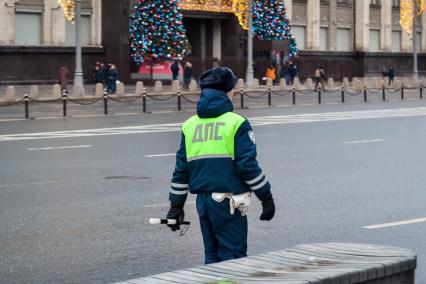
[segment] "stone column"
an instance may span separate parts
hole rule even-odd
[[[102,44],[102,36],[101,38],[102,32],[102,1],[96,0],[92,0],[92,5],[93,9],[91,19],[91,45],[97,46],[101,46]]]
[[[392,1],[382,1],[381,4],[381,26],[380,43],[380,47],[381,51],[390,52],[392,49]]]
[[[422,31],[421,36],[421,51],[424,52],[426,51],[426,12],[424,12],[421,18],[422,27],[421,30]]]
[[[1,5],[0,12],[0,44],[13,44],[14,42],[14,21],[15,9],[14,0],[6,0],[1,2],[0,5]]]
[[[51,44],[54,45],[63,45],[65,44],[66,36],[66,17],[65,19],[63,8],[60,6],[56,0],[50,0],[56,5],[52,5],[50,10],[51,16]]]
[[[292,21],[292,11],[293,5],[292,0],[283,0],[284,4],[286,9],[287,15],[290,21],[291,24]]]
[[[368,51],[369,45],[369,8],[370,4],[369,1],[361,0],[356,0],[355,3],[356,14],[355,25],[356,34],[355,43],[355,49],[358,51]]]
[[[43,18],[42,25],[42,45],[50,45],[52,36],[51,37],[52,26],[51,19],[52,21],[51,15],[52,1],[50,0],[44,0]]]
[[[219,19],[214,19],[213,22],[213,48],[212,53],[213,57],[219,59],[217,60],[221,60],[221,48],[222,44],[221,37],[221,20]]]
[[[337,49],[337,0],[329,0],[329,13],[328,34],[328,50],[331,51],[336,51]]]
[[[320,1],[316,0],[307,0],[307,10],[306,17],[307,21],[306,34],[307,35],[306,42],[306,49],[316,50],[320,50]]]

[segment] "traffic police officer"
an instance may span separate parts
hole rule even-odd
[[[189,192],[197,194],[196,203],[205,249],[205,263],[208,264],[246,256],[247,246],[247,216],[245,216],[252,191],[262,203],[262,213],[259,219],[268,221],[272,219],[275,213],[275,207],[270,188],[270,183],[256,161],[256,149],[255,138],[251,125],[247,119],[232,112],[234,108],[231,101],[236,83],[236,77],[229,68],[219,67],[207,71],[200,77],[201,96],[197,106],[197,114],[188,119],[182,126],[181,144],[176,156],[176,164],[171,183],[169,198],[171,205],[167,218],[177,220],[177,224],[168,226],[174,231],[180,229],[180,224],[184,219],[184,212],[183,208]]]

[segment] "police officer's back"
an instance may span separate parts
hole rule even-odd
[[[179,230],[179,224],[184,218],[184,205],[189,191],[197,196],[196,205],[203,237],[205,249],[205,264],[212,263],[246,256],[247,246],[247,208],[250,203],[252,191],[262,202],[263,212],[259,219],[268,221],[273,218],[275,211],[274,203],[270,189],[270,183],[258,165],[254,133],[247,119],[233,112],[232,91],[236,83],[236,77],[229,68],[219,67],[206,72],[200,77],[201,96],[197,106],[197,114],[188,119],[183,125],[182,132],[181,144],[176,156],[176,165],[173,175],[169,198],[171,205],[167,218],[179,220],[177,225],[170,225],[172,230]]]

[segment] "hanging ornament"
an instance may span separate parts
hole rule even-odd
[[[74,23],[75,17],[75,0],[58,0],[59,5],[61,5],[64,11],[64,14],[67,20],[70,22]]]

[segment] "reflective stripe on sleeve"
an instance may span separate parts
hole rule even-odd
[[[265,175],[264,175],[262,171],[261,174],[255,178],[251,180],[247,181],[244,181],[249,185],[250,185],[254,184],[262,179]]]
[[[171,189],[170,188],[170,193],[177,195],[184,195],[188,194],[188,190],[179,191]]]
[[[185,189],[188,188],[188,184],[181,184],[175,183],[171,183],[171,186],[175,188],[181,188]]]
[[[268,181],[265,176],[265,179],[259,184],[250,188],[253,190],[256,190],[261,188],[268,183]]]

